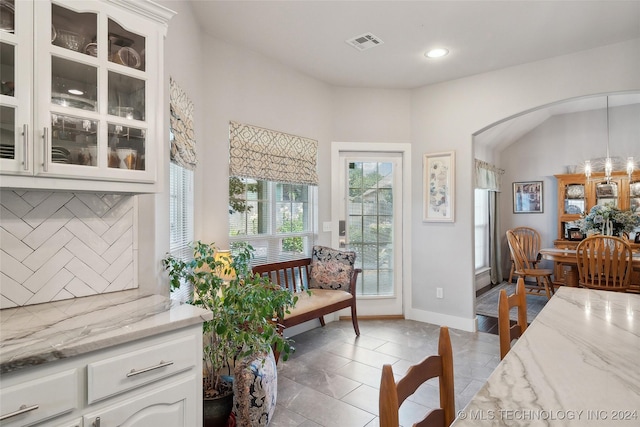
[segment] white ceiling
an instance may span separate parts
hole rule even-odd
[[[611,0],[589,1],[570,0],[500,1],[364,1],[316,1],[308,0],[286,1],[227,1],[210,0],[190,2],[204,32],[224,41],[252,50],[312,77],[335,86],[401,89],[409,89],[602,46],[640,37],[640,0],[626,1]],[[524,114],[485,131],[475,138],[478,143],[503,148],[553,115],[604,107],[606,98],[600,97],[558,104]],[[384,43],[365,51],[359,51],[345,42],[364,33],[372,33]],[[434,47],[444,47],[450,50],[450,55],[439,59],[427,59],[423,52]],[[639,102],[637,94],[621,103]]]
[[[204,32],[219,39],[253,50],[322,81],[339,86],[408,89],[601,46],[640,37],[640,1],[601,0],[597,1],[404,1],[224,1],[211,0],[190,2]],[[367,32],[379,37],[384,43],[369,50],[359,51],[344,41]],[[451,51],[447,57],[436,60],[424,57],[424,51],[435,46],[445,47]]]

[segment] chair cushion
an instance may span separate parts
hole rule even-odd
[[[313,246],[309,286],[310,289],[329,289],[350,291],[350,282],[353,274],[356,255],[354,251],[342,251],[322,246]]]
[[[284,319],[295,317],[338,302],[349,300],[353,297],[350,293],[345,291],[325,289],[314,289],[309,291],[310,295],[307,291],[297,292],[294,295],[298,297],[295,307],[290,310],[290,313],[284,315]]]

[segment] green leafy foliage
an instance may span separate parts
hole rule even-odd
[[[223,387],[222,375],[231,374],[231,367],[235,361],[249,355],[268,353],[271,348],[281,352],[282,359],[286,361],[292,351],[291,340],[285,338],[280,334],[281,330],[275,319],[284,315],[298,300],[292,293],[273,284],[266,278],[252,274],[250,263],[253,257],[253,248],[244,242],[233,245],[231,261],[228,257],[216,257],[218,249],[215,245],[197,241],[192,244],[194,256],[192,260],[184,261],[169,255],[162,260],[163,267],[168,272],[172,290],[179,288],[182,282],[189,282],[195,287],[191,304],[212,311],[213,319],[204,323],[203,328],[204,339],[203,354],[204,367],[207,377],[205,383],[210,384],[213,389],[219,389]],[[227,282],[223,279],[229,276],[233,277]]]

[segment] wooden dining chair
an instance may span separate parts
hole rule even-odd
[[[524,278],[519,277],[517,283],[515,293],[508,296],[505,289],[501,289],[499,294],[498,311],[498,324],[500,347],[500,358],[503,359],[509,351],[513,340],[518,338],[523,334],[527,327],[527,307]],[[510,310],[517,307],[518,322],[511,326],[510,317]]]
[[[535,269],[540,259],[541,237],[538,231],[529,227],[517,227],[512,229],[513,233],[519,238],[520,244],[530,264]],[[509,275],[508,282],[512,283],[514,272],[515,274],[515,263],[512,257],[511,262],[511,267]]]
[[[628,241],[618,237],[603,235],[594,235],[585,239],[578,244],[576,252],[578,272],[579,286],[593,289],[625,292],[629,289],[632,270],[632,251]]]
[[[438,354],[427,357],[422,362],[411,366],[400,380],[395,381],[391,364],[383,365],[379,398],[379,427],[399,427],[399,408],[408,396],[412,395],[418,388],[422,384],[429,379],[439,377],[440,407],[429,412],[421,421],[414,423],[412,427],[448,427],[453,421],[455,417],[455,402],[453,368],[453,360],[451,344],[448,328],[443,325],[440,330],[438,349]]]
[[[507,230],[506,234],[512,258],[515,265],[514,273],[525,281],[525,291],[527,294],[538,295],[546,294],[547,298],[550,299],[555,290],[551,277],[553,271],[550,269],[535,268],[529,260],[525,252],[520,243],[518,236],[511,230]],[[535,284],[526,283],[526,277],[532,277],[536,280]]]

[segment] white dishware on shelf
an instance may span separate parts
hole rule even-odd
[[[121,164],[118,166],[122,169],[135,169],[137,160],[137,151],[133,149],[129,148],[118,148],[116,151]]]

